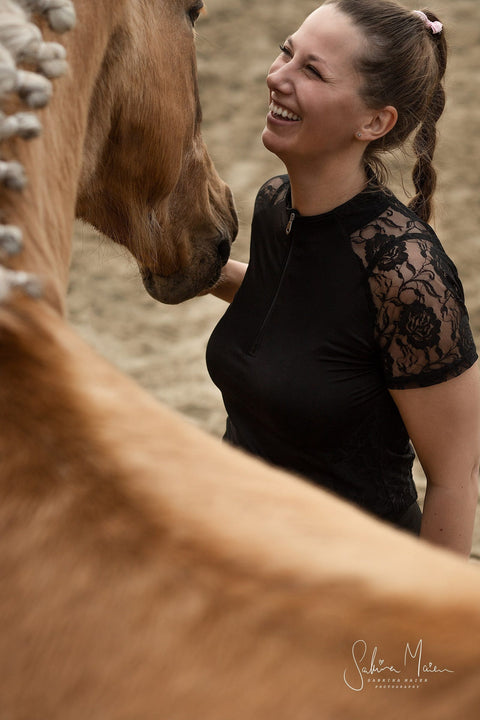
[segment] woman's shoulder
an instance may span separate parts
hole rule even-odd
[[[255,209],[256,211],[268,206],[279,205],[285,201],[290,187],[289,176],[285,174],[275,176],[266,181],[258,191],[255,204]]]
[[[356,253],[361,259],[368,272],[380,266],[385,270],[387,265],[393,270],[395,266],[407,263],[414,265],[423,264],[427,257],[448,258],[433,228],[399,200],[391,192],[385,192],[388,202],[387,206],[380,214],[353,233],[352,238],[353,247]]]

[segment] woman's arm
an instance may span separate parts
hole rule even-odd
[[[219,280],[210,293],[223,300],[229,303],[231,303],[236,293],[243,281],[248,265],[242,262],[230,259],[223,268],[221,276]]]
[[[403,419],[427,478],[427,484],[421,532],[423,538],[467,556],[470,554],[478,492],[478,479],[480,452],[480,376],[477,363],[461,375],[446,382],[425,388],[396,390],[390,391]]]

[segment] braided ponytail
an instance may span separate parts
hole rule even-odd
[[[432,198],[436,187],[437,175],[432,163],[437,141],[437,123],[444,110],[446,100],[443,82],[447,59],[447,48],[443,32],[437,36],[432,34],[431,41],[435,44],[438,67],[438,80],[431,99],[427,106],[425,116],[413,142],[413,149],[417,159],[413,171],[412,176],[416,194],[410,202],[409,207],[425,221],[429,221],[432,211]],[[438,22],[438,18],[432,13],[428,11],[424,11],[429,21]]]
[[[447,59],[447,46],[442,25],[433,13],[427,10],[411,12],[393,0],[326,0],[326,4],[332,4],[352,18],[356,26],[361,28],[367,40],[364,53],[356,59],[357,70],[363,79],[361,95],[368,107],[377,109],[390,105],[395,107],[398,113],[397,123],[388,134],[368,144],[364,154],[364,163],[367,176],[381,184],[385,182],[387,174],[383,158],[383,153],[403,147],[414,131],[413,149],[416,156],[416,162],[413,172],[413,181],[416,193],[409,205],[422,219],[428,222],[432,209],[432,200],[436,184],[436,173],[432,164],[437,140],[436,124],[442,113],[445,105],[445,95],[443,83]]]
[[[437,174],[432,164],[433,157],[437,140],[436,122],[439,116],[435,117],[432,112],[432,116],[425,119],[420,127],[413,141],[413,149],[417,158],[412,174],[416,194],[409,203],[409,207],[424,220],[428,221],[431,215],[432,207],[432,199],[436,186]],[[443,95],[443,105],[444,103],[444,96],[443,89],[437,93]]]

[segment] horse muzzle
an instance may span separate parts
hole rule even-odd
[[[217,283],[223,267],[227,262],[230,256],[231,240],[223,236],[214,245],[210,252],[200,253],[194,253],[195,257],[191,261],[187,267],[168,275],[164,275],[160,272],[155,272],[145,266],[140,266],[140,273],[145,288],[151,297],[160,302],[167,304],[179,304],[200,294],[204,294]]]

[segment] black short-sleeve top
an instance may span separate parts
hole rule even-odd
[[[460,374],[473,364],[477,357],[457,271],[432,229],[387,190],[370,187],[340,207],[319,216],[302,216],[290,207],[289,176],[281,176],[266,182],[257,195],[253,220],[250,259],[245,278],[234,299],[213,332],[207,347],[207,365],[212,379],[221,391],[228,416],[225,439],[273,464],[292,470],[313,482],[330,489],[382,517],[396,518],[417,498],[412,476],[413,451],[403,422],[388,390],[436,385]]]

